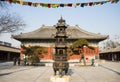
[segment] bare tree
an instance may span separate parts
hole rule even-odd
[[[10,33],[18,31],[22,29],[25,25],[24,21],[23,21],[19,15],[15,14],[11,14],[8,12],[9,10],[8,9],[9,5],[4,1],[0,1],[0,7],[1,11],[0,12],[1,13],[0,16],[0,34],[3,33]],[[7,11],[5,11],[6,9]]]
[[[10,14],[6,14],[1,16],[0,17],[0,33],[10,32],[14,32],[22,29],[22,27],[26,26],[25,25],[21,18],[20,17],[16,15],[17,16],[13,16]]]
[[[104,49],[116,48],[116,47],[120,46],[120,41],[114,40],[107,40],[106,42],[102,43],[103,47],[101,50]]]
[[[120,46],[120,43],[115,41],[109,40],[111,41],[107,41],[105,47],[108,48],[115,48],[119,46]]]

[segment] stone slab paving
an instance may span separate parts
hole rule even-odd
[[[5,63],[0,63],[0,82],[51,82],[50,79],[51,76],[53,76],[53,70],[51,66],[46,66],[48,67],[42,66],[14,66],[13,67],[12,62],[7,62]],[[101,64],[99,64],[101,65],[96,67],[88,66],[75,66],[70,67],[69,72],[69,73],[71,77],[71,82],[120,82],[120,63],[108,62],[107,63]],[[112,67],[109,66],[113,65],[112,66]]]
[[[112,71],[110,71],[107,69],[100,67],[75,67],[77,68],[73,68],[73,74],[71,75],[72,77],[72,82],[120,82],[120,75],[119,75],[116,73]]]
[[[110,62],[106,61],[105,63],[100,63],[99,65],[103,67],[112,71],[114,71],[120,73],[120,62],[116,62],[108,61]]]

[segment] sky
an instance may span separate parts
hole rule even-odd
[[[39,28],[43,25],[50,26],[56,25],[61,16],[65,19],[67,24],[71,26],[73,26],[77,25],[81,28],[89,32],[96,33],[100,33],[103,35],[109,35],[110,38],[114,38],[117,34],[118,37],[120,34],[120,29],[119,31],[120,25],[120,0],[117,4],[105,3],[107,4],[91,6],[81,7],[80,6],[75,8],[76,7],[68,7],[50,8],[44,8],[39,6],[39,7],[28,6],[24,6],[19,4],[11,4],[11,5],[8,12],[15,14],[13,13],[19,14],[22,19],[23,19],[26,24],[26,26],[22,31],[15,33],[11,33],[14,34],[24,33],[28,32],[33,31]],[[23,0],[26,1],[36,2],[43,3],[79,3],[90,2],[99,1],[97,0]],[[12,46],[18,47],[20,46],[20,42],[12,38],[11,39],[11,34],[8,33],[0,35],[0,40],[3,41],[12,43]],[[98,0],[101,1],[106,1],[104,0]]]

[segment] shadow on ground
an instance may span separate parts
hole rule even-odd
[[[116,73],[116,74],[120,75],[120,72],[118,72],[110,68],[100,65],[102,67],[111,71]]]

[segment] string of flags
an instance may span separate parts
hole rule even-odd
[[[13,4],[18,4],[30,6],[37,7],[39,6],[47,8],[52,8],[65,7],[76,7],[74,8],[79,7],[91,6],[98,5],[102,5],[109,2],[110,3],[117,3],[120,1],[118,0],[109,0],[101,1],[93,2],[79,3],[66,3],[68,4],[64,3],[42,3],[34,2],[36,3],[32,2],[29,2],[21,0],[0,0],[1,1],[8,1],[10,4],[15,3]]]

